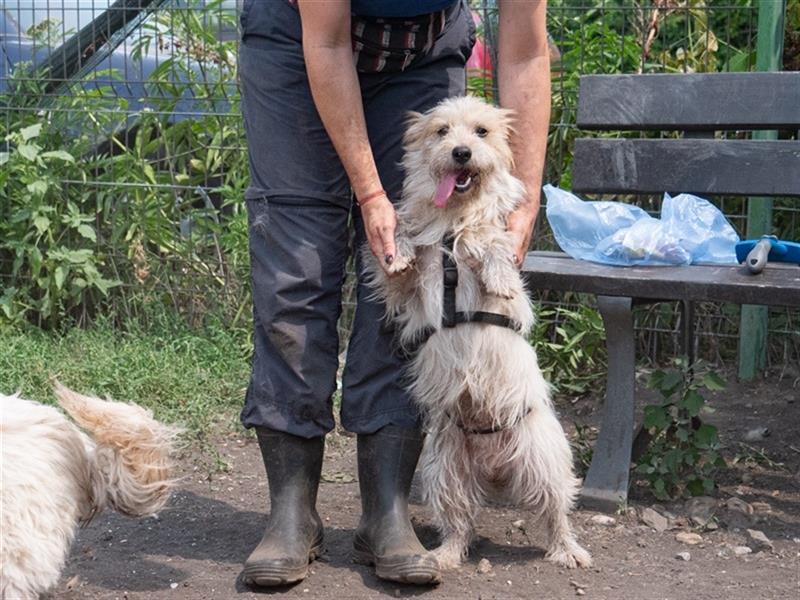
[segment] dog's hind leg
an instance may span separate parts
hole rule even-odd
[[[544,524],[548,535],[547,550],[545,559],[556,564],[571,568],[582,567],[586,568],[592,566],[592,559],[590,553],[581,546],[575,538],[568,520],[567,512],[558,510],[555,506],[550,508],[545,508],[544,516]]]
[[[436,523],[442,537],[442,543],[434,552],[443,570],[457,568],[466,554],[471,540],[474,524],[480,505],[481,492],[465,442],[465,435],[454,426],[450,425],[446,430],[430,435],[422,463],[422,473],[427,502],[432,507]]]
[[[591,555],[576,542],[568,519],[578,488],[578,483],[572,471],[572,460],[570,448],[560,424],[549,407],[544,407],[528,417],[511,436],[512,459],[508,467],[512,500],[534,511],[545,531],[546,560],[571,568],[592,566]]]

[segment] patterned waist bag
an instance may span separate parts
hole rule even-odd
[[[459,4],[455,3],[451,8],[410,18],[391,18],[369,17],[356,15],[352,15],[352,44],[357,72],[364,73],[388,73],[404,71],[416,60],[424,56],[430,52],[437,37],[443,32],[448,18]]]

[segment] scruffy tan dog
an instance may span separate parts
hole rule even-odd
[[[442,568],[456,568],[466,554],[479,508],[492,496],[532,510],[543,530],[548,560],[567,567],[590,566],[592,557],[575,540],[567,518],[579,486],[573,474],[570,448],[552,407],[548,387],[539,368],[536,353],[526,339],[535,319],[519,273],[513,262],[513,242],[506,230],[506,219],[523,197],[523,184],[511,175],[512,155],[508,142],[512,114],[470,97],[445,100],[426,114],[412,114],[405,139],[405,184],[398,212],[397,257],[388,267],[389,277],[374,260],[372,285],[387,307],[387,317],[395,323],[399,345],[414,352],[408,372],[410,389],[423,412],[428,434],[421,464],[425,492],[443,536],[442,545],[436,552]],[[454,300],[464,322],[451,327],[444,326],[444,253],[449,254],[459,273]],[[507,316],[507,324],[469,322],[477,311]],[[452,237],[452,252],[442,241]]]
[[[80,395],[56,383],[55,391],[60,405],[82,429],[78,427],[56,408],[12,396],[0,395],[0,467],[2,471],[2,488],[0,492],[0,600],[36,599],[57,583],[78,525],[87,522],[107,506],[127,516],[153,515],[165,505],[173,485],[170,456],[177,430],[155,421],[150,412],[136,405],[107,401]]]

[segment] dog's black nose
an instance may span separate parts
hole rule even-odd
[[[460,164],[466,164],[470,160],[471,156],[471,151],[469,147],[463,146],[458,146],[452,149],[452,155],[455,161]]]

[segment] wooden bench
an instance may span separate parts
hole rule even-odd
[[[580,138],[574,144],[573,191],[584,193],[653,194],[689,192],[706,197],[714,195],[800,197],[800,140],[716,139],[715,131],[800,129],[800,73],[722,73],[714,74],[583,76],[580,81],[577,126],[582,129],[600,130],[683,131],[680,139]],[[743,266],[615,267],[574,260],[559,252],[529,252],[523,266],[531,289],[595,294],[607,333],[608,363],[607,389],[601,428],[581,495],[582,506],[610,512],[626,502],[634,431],[634,394],[635,352],[632,308],[639,302],[680,301],[683,312],[683,351],[691,355],[693,336],[693,302],[704,301],[800,307],[800,266],[770,263],[760,275],[751,275]]]

